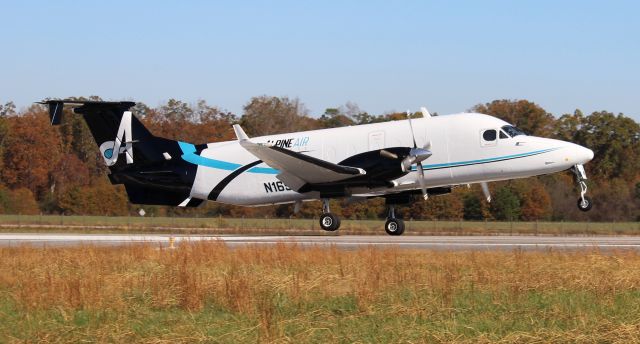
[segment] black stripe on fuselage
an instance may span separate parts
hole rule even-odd
[[[208,197],[209,200],[216,201],[220,194],[228,184],[232,181],[238,176],[249,169],[263,162],[262,160],[259,160],[243,166],[235,170],[227,176],[222,180],[213,188]]]

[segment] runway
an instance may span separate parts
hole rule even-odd
[[[54,234],[16,233],[0,233],[0,243],[1,247],[28,245],[50,247],[84,245],[102,245],[117,246],[140,243],[156,244],[166,246],[172,245],[177,246],[184,242],[215,241],[223,242],[230,247],[256,245],[295,244],[305,246],[332,246],[348,249],[371,246],[386,248],[393,247],[409,249],[469,250],[511,250],[515,249],[536,250],[558,249],[562,250],[598,248],[604,250],[629,249],[640,250],[640,237],[620,236],[449,236],[368,236],[354,235],[332,236],[272,236],[208,235],[179,235],[173,236],[165,234]]]

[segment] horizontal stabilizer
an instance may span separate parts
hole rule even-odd
[[[94,108],[106,108],[115,109],[121,111],[125,111],[134,106],[136,102],[124,101],[117,101],[113,102],[107,101],[83,101],[64,99],[66,100],[45,100],[37,103],[39,104],[48,105],[51,125],[58,125],[61,123],[64,105],[67,104],[78,107],[87,106]]]

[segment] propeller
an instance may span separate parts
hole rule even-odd
[[[419,148],[416,141],[409,110],[407,112],[407,116],[410,127],[413,142],[413,146],[409,152],[409,155],[402,160],[401,165],[402,171],[405,172],[410,171],[412,165],[415,164],[417,165],[418,178],[418,182],[420,186],[425,201],[428,197],[428,196],[424,180],[424,172],[422,162],[428,158],[433,154],[429,149],[431,148],[431,142],[428,142],[423,148]]]

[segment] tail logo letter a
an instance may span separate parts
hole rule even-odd
[[[117,134],[114,141],[107,141],[101,144],[99,148],[106,165],[111,166],[115,165],[120,154],[125,153],[127,164],[133,164],[132,135],[132,128],[131,123],[132,113],[129,111],[124,111],[118,130]]]

